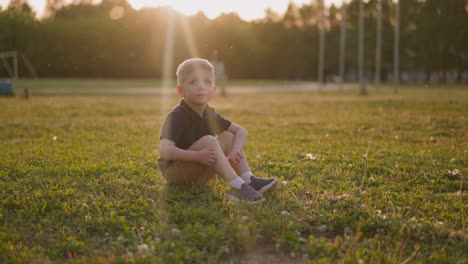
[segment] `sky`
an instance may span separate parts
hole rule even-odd
[[[290,1],[292,1],[299,5],[299,6],[314,0],[239,0],[235,1],[229,0],[217,0],[214,5],[212,0],[139,0],[128,0],[131,5],[136,9],[139,9],[143,7],[154,7],[164,5],[170,5],[175,9],[187,15],[192,15],[201,10],[210,18],[215,18],[223,12],[236,12],[245,20],[251,20],[264,17],[264,10],[270,8],[280,14],[285,12]],[[46,0],[28,0],[40,18],[44,12]],[[325,0],[325,5],[338,4],[344,0]],[[10,0],[0,0],[0,5],[6,7]],[[70,0],[65,0],[65,2],[70,2]]]

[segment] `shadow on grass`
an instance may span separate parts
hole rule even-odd
[[[210,224],[220,224],[225,217],[227,212],[223,208],[223,201],[224,197],[220,197],[218,193],[213,188],[213,186],[204,186],[190,187],[171,185],[166,185],[164,189],[165,204],[169,222],[174,224],[181,225],[192,224],[199,223],[203,225]]]

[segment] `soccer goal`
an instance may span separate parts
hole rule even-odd
[[[18,68],[20,60],[21,60],[24,65],[25,65],[29,72],[31,77],[36,78],[38,77],[37,73],[34,68],[30,61],[29,61],[25,55],[16,51],[3,51],[5,52],[0,52],[0,58],[2,62],[4,68],[8,74],[11,79],[17,80],[19,77],[19,70]]]

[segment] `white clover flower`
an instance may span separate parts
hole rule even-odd
[[[282,216],[286,216],[291,214],[287,211],[285,210],[280,213]]]
[[[229,247],[223,247],[223,251],[228,254],[229,252],[230,254],[230,250]]]
[[[361,204],[360,207],[360,209],[365,210],[367,209],[367,205],[365,204]]]
[[[398,137],[400,136],[396,135],[393,137],[397,140],[400,138]]]
[[[312,160],[317,160],[318,158],[318,157],[310,153],[307,153],[306,156],[307,159]]]
[[[301,232],[296,229],[295,232],[295,233],[297,237],[301,237]]]
[[[282,185],[284,186],[288,184],[287,183],[286,181],[282,181]]]
[[[53,141],[55,141],[57,140],[57,136],[53,136],[52,140],[53,138]]]
[[[347,235],[351,234],[352,232],[352,231],[349,227],[345,227],[344,230],[344,234]]]
[[[451,173],[454,177],[455,176],[459,174],[459,170],[458,169],[454,169]]]
[[[242,216],[241,219],[241,221],[245,221],[249,219],[249,217],[247,216]]]
[[[144,244],[140,245],[137,248],[139,254],[142,255],[148,255],[150,252],[150,247],[149,249],[148,245]]]
[[[328,227],[327,225],[321,225],[318,227],[318,231],[322,233],[323,233],[327,231]]]
[[[172,234],[177,236],[178,235],[182,232],[178,229],[177,228],[173,228],[171,231]]]

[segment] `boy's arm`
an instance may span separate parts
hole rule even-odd
[[[227,130],[228,131],[234,134],[234,140],[231,149],[231,151],[228,156],[228,159],[233,162],[237,164],[239,163],[243,156],[242,151],[247,141],[248,133],[244,128],[234,123],[231,123]]]
[[[194,150],[186,150],[176,147],[174,142],[170,140],[163,138],[160,143],[160,149],[159,153],[162,158],[169,160],[197,161],[208,166],[212,166],[216,160],[216,151],[208,149]]]

